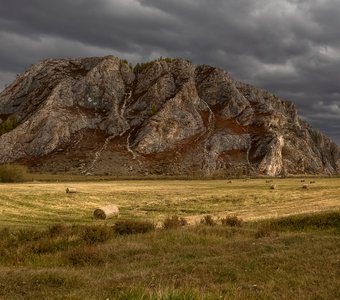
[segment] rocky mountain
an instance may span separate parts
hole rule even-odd
[[[149,174],[193,174],[212,175],[264,174],[271,175],[305,173],[340,174],[340,148],[328,138],[299,118],[294,104],[280,99],[271,93],[235,80],[223,70],[205,65],[195,65],[184,59],[161,59],[131,68],[127,62],[112,56],[99,58],[45,60],[33,66],[20,76],[0,94],[0,163],[15,162],[25,163],[33,170],[90,174],[140,175]]]

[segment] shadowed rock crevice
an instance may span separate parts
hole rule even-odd
[[[124,61],[112,56],[66,60],[45,60],[33,66],[21,75],[0,94],[0,126],[7,127],[0,132],[0,163],[19,161],[27,164],[34,170],[58,172],[128,175],[161,174],[172,175],[196,175],[223,176],[242,173],[276,175],[284,173],[340,174],[339,147],[328,138],[299,118],[294,104],[279,98],[269,92],[235,80],[224,70],[205,65],[197,66],[184,59],[161,59],[133,68]],[[17,122],[12,128],[7,124],[9,116]]]

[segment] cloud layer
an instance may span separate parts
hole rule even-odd
[[[0,89],[13,80],[16,75],[32,64],[44,58],[61,57],[99,56],[113,54],[133,62],[150,60],[160,56],[181,57],[190,59],[195,63],[204,63],[224,68],[239,80],[257,85],[297,104],[299,111],[311,124],[327,134],[340,144],[340,14],[340,2],[336,0],[228,0],[96,0],[53,1],[39,0],[32,0],[24,6],[21,0],[12,0],[1,3],[0,16]]]

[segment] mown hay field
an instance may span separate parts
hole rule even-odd
[[[105,222],[94,220],[93,212],[97,207],[113,204],[119,206],[121,219],[133,218],[150,220],[156,223],[171,215],[185,216],[192,225],[208,214],[217,217],[222,217],[227,214],[234,214],[245,220],[255,220],[304,213],[332,210],[340,207],[340,178],[324,178],[308,179],[290,178],[273,180],[257,179],[219,180],[164,180],[106,181],[54,183],[46,183],[36,182],[21,184],[0,184],[0,226],[22,227],[45,226],[58,223],[71,224],[95,224]],[[77,193],[67,194],[66,187],[76,187]],[[308,184],[308,189],[302,189],[303,184]],[[275,189],[269,188],[275,183]]]

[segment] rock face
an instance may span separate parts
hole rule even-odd
[[[160,59],[133,69],[124,61],[112,56],[100,58],[89,58],[70,60],[45,60],[35,65],[21,75],[0,94],[0,127],[14,119],[14,123],[0,134],[0,163],[15,162],[25,163],[35,170],[61,172],[127,175],[158,174],[198,174],[207,175],[264,174],[271,175],[305,173],[340,174],[340,152],[338,146],[298,117],[295,106],[290,102],[284,101],[264,90],[236,81],[223,70],[204,65],[197,66],[183,59]]]

